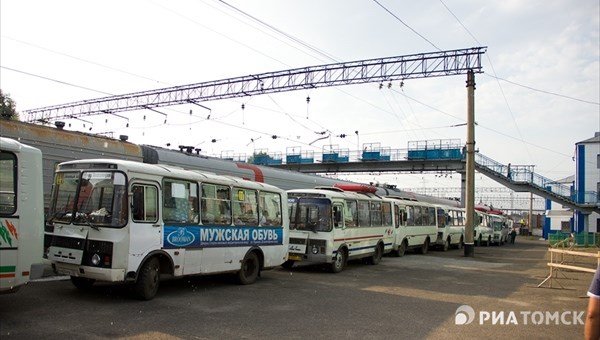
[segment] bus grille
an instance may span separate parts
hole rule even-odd
[[[306,239],[300,238],[290,238],[289,240],[289,244],[300,244],[302,245],[306,244]]]
[[[315,240],[311,239],[310,241],[309,239],[309,246],[325,247],[326,245],[326,240]]]
[[[84,250],[85,240],[83,239],[73,238],[58,236],[54,236],[52,237],[51,246],[72,249]]]

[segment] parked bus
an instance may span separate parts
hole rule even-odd
[[[241,179],[166,166],[111,159],[94,159],[63,162],[59,165],[55,175],[50,208],[49,222],[53,225],[52,239],[48,257],[57,273],[70,276],[73,284],[79,288],[87,288],[97,281],[133,283],[135,295],[142,300],[152,299],[157,292],[161,278],[232,272],[236,273],[240,284],[250,284],[256,281],[261,270],[277,267],[287,260],[289,220],[284,204],[288,200],[285,191],[270,185]]]
[[[474,221],[474,241],[477,246],[481,246],[483,245],[488,246],[491,244],[493,237],[493,231],[490,225],[490,215],[476,209],[474,212],[475,216]]]
[[[42,155],[40,150],[11,139],[0,137],[0,282],[0,293],[16,292],[20,287],[32,280],[42,276],[44,266],[42,262],[44,226],[44,209],[42,183]]]
[[[433,204],[391,196],[390,198],[394,204],[395,227],[393,249],[392,254],[396,256],[403,256],[406,250],[415,250],[422,254],[426,254],[432,242],[435,242],[438,230],[436,220],[436,210]]]
[[[447,251],[451,247],[456,247],[458,250],[462,248],[464,241],[464,234],[465,224],[464,209],[455,207],[443,206],[436,205],[438,233],[437,234],[436,245],[440,247],[443,251]]]
[[[364,259],[371,264],[378,264],[384,254],[392,250],[394,235],[392,204],[391,200],[375,195],[371,189],[360,186],[353,188],[349,186],[343,186],[346,190],[334,187],[318,187],[314,189],[300,189],[288,191],[288,205],[290,220],[289,260],[284,264],[284,268],[291,268],[295,262],[301,261],[327,264],[332,272],[336,273],[343,270],[348,260]]]
[[[490,213],[489,216],[491,226],[493,234],[492,243],[498,245],[502,245],[508,241],[508,229],[507,218],[503,215],[494,213]]]

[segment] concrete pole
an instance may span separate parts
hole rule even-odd
[[[474,220],[475,216],[474,207],[475,180],[474,159],[475,145],[474,130],[474,98],[475,82],[474,73],[471,69],[467,75],[467,117],[466,168],[466,215],[464,254],[465,257],[474,257]]]
[[[465,208],[466,198],[466,172],[464,171],[460,171],[461,185],[461,192],[460,201],[461,205],[459,205],[463,208]]]

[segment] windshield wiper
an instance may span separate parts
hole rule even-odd
[[[309,222],[307,224],[309,228],[309,230],[313,232],[313,233],[317,233],[317,229],[319,225],[319,223]]]
[[[67,213],[66,211],[57,211],[45,222],[52,224],[53,222],[56,218],[60,218],[64,217]]]
[[[76,213],[79,215],[76,217],[82,217],[83,221],[90,227],[95,230],[99,231],[101,229],[97,226],[92,224],[88,218],[87,214],[81,213]]]

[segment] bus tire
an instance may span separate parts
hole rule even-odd
[[[442,250],[445,252],[448,251],[451,243],[451,239],[452,238],[448,237],[442,246]]]
[[[330,269],[332,273],[337,273],[341,272],[344,268],[346,263],[346,253],[344,248],[340,247],[333,262],[330,266]]]
[[[147,260],[142,266],[138,275],[135,285],[134,289],[136,297],[141,300],[150,300],[154,298],[158,290],[160,283],[160,266],[158,258],[154,257]]]
[[[419,248],[419,253],[422,254],[427,254],[429,247],[429,242],[430,244],[429,238],[426,238],[425,242],[421,245],[421,248]]]
[[[397,256],[400,257],[404,256],[408,246],[407,240],[403,240],[398,248],[397,252]]]
[[[375,248],[375,250],[374,254],[370,257],[368,259],[368,263],[372,265],[376,265],[380,263],[383,256],[383,245],[382,243],[378,243]]]
[[[70,278],[73,285],[77,288],[81,290],[85,290],[91,288],[95,281],[94,279],[85,278],[81,277],[71,276]]]
[[[282,267],[285,269],[292,269],[292,268],[294,265],[295,261],[291,260],[288,260],[284,262],[281,266]]]
[[[252,251],[246,255],[241,264],[241,268],[238,272],[238,282],[243,285],[253,284],[257,279],[260,271],[260,266],[258,257],[254,251]]]
[[[462,236],[461,237],[459,241],[459,242],[456,247],[458,248],[456,249],[460,249],[459,250],[463,248],[464,240]]]

